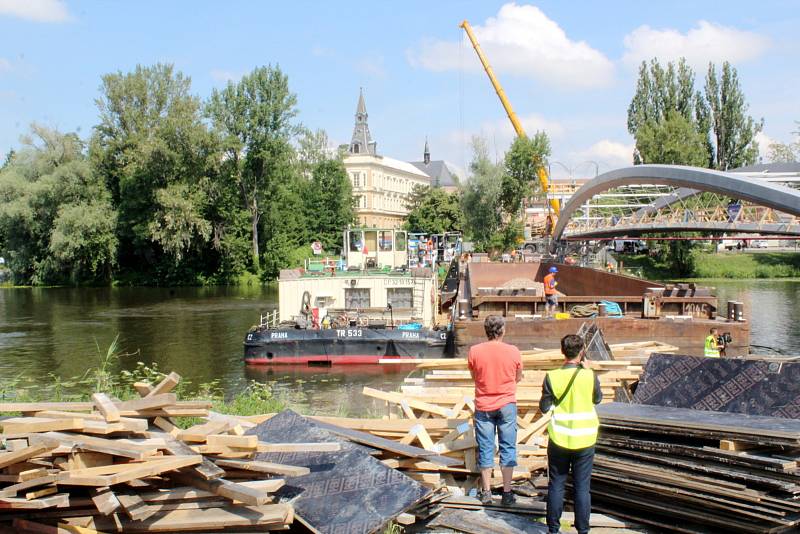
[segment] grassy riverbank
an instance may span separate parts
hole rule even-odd
[[[694,266],[693,273],[685,278],[747,279],[800,278],[800,253],[788,252],[724,252],[716,253],[693,251]],[[621,256],[625,272],[651,280],[671,280],[677,278],[667,266],[653,258],[645,255]]]

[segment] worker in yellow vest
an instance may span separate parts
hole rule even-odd
[[[542,413],[550,413],[548,453],[548,473],[549,481],[547,501],[547,521],[548,531],[553,534],[558,533],[562,514],[566,480],[571,468],[573,476],[575,511],[574,526],[579,534],[588,533],[591,507],[590,492],[590,481],[599,422],[594,406],[603,400],[599,380],[592,370],[583,362],[584,344],[578,335],[566,335],[561,340],[561,351],[565,359],[561,368],[547,372],[543,385],[540,406]]]
[[[718,344],[719,335],[718,330],[715,326],[710,329],[710,334],[705,338],[704,349],[704,356],[709,357],[720,358],[720,351],[724,349],[724,346]]]

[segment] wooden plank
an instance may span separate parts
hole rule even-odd
[[[199,530],[203,531],[216,530],[224,528],[289,524],[293,521],[293,510],[290,505],[282,504],[272,504],[250,507],[237,507],[228,509],[216,508],[189,510],[175,510],[157,514],[143,521],[126,521],[123,525],[124,532],[163,532],[187,530]],[[109,518],[98,517],[93,520],[92,527],[101,531],[106,530],[111,531],[116,530],[116,523]]]
[[[139,521],[144,520],[154,515],[158,510],[157,508],[147,505],[139,495],[132,493],[121,493],[117,495],[117,499],[128,517],[134,521]]]
[[[23,402],[9,402],[5,403],[0,403],[0,412],[12,412],[33,413],[46,410],[55,410],[81,412],[90,412],[94,407],[93,402],[33,402],[29,403]]]
[[[145,382],[135,382],[133,385],[134,388],[141,397],[146,397],[152,390],[152,384]]]
[[[4,468],[13,464],[19,463],[34,457],[42,455],[56,448],[56,445],[49,445],[41,444],[33,445],[32,445],[14,452],[7,453],[0,455],[0,468]]]
[[[153,424],[157,427],[170,435],[174,438],[177,438],[181,430],[176,426],[172,422],[166,418],[162,417],[157,417],[153,419]]]
[[[181,380],[181,376],[174,372],[169,373],[163,380],[149,391],[145,396],[145,398],[151,398],[161,394],[168,393],[174,389]]]
[[[55,507],[69,507],[69,493],[62,493],[38,499],[29,500],[22,498],[16,498],[0,497],[0,510],[5,509],[21,509],[38,510]]]
[[[427,412],[447,418],[453,417],[453,412],[449,409],[445,408],[426,402],[414,399],[410,399],[398,393],[386,392],[368,387],[364,387],[362,393],[367,396],[394,403],[399,405],[405,400],[409,407],[418,410]]]
[[[57,480],[57,476],[52,474],[45,474],[45,475],[28,480],[19,482],[15,484],[6,487],[0,490],[0,496],[5,497],[16,497],[18,492],[28,489],[55,482]]]
[[[114,512],[120,508],[121,504],[112,490],[106,487],[92,489],[90,492],[91,499],[100,514],[104,515],[108,515]]]
[[[121,411],[132,411],[151,410],[168,406],[174,405],[177,401],[176,395],[171,393],[165,393],[161,394],[122,402],[117,404],[117,408]]]
[[[51,487],[41,488],[42,489],[26,492],[24,497],[28,500],[37,499],[44,496],[51,495],[57,492],[57,488],[54,486],[49,486]]]
[[[230,426],[227,421],[221,420],[223,421],[211,421],[201,424],[195,425],[179,432],[178,439],[188,442],[206,442],[208,436],[212,434],[218,434],[227,430]]]
[[[8,434],[14,434],[37,433],[52,431],[75,430],[82,430],[84,426],[84,419],[76,418],[69,419],[65,418],[61,419],[55,419],[32,417],[15,417],[0,421],[0,425],[3,429],[3,433]]]
[[[71,449],[86,450],[124,457],[136,460],[142,460],[156,453],[158,449],[151,447],[142,447],[131,444],[123,445],[119,444],[114,440],[85,435],[69,434],[57,432],[48,432],[43,434],[36,434],[31,437],[32,440],[45,440],[49,443],[55,439]]]
[[[120,422],[120,413],[116,406],[106,394],[102,393],[94,393],[91,397],[93,402],[99,411],[104,417],[106,422]]]
[[[59,474],[58,484],[69,485],[109,486],[190,466],[200,464],[203,457],[198,456],[172,456],[161,459],[150,459],[144,462],[98,467],[64,472]]]
[[[251,461],[235,460],[219,459],[214,461],[219,467],[237,469],[262,473],[274,474],[293,477],[296,476],[302,476],[310,473],[310,469],[306,467],[300,467],[280,464],[262,461]]]
[[[250,435],[240,436],[224,434],[211,434],[207,436],[206,443],[211,447],[232,447],[246,449],[254,449],[259,446],[258,437],[254,435]]]
[[[183,485],[190,485],[209,492],[215,495],[225,497],[229,499],[241,502],[248,505],[261,505],[267,503],[271,498],[267,490],[256,488],[252,488],[242,483],[235,483],[225,479],[205,480],[195,474],[186,472],[175,472],[168,475],[172,479]],[[281,478],[265,482],[271,482],[270,490],[276,491],[285,483]]]

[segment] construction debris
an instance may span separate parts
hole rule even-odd
[[[602,424],[594,463],[592,490],[594,508],[660,528],[690,533],[721,532],[748,532],[752,533],[796,531],[800,525],[800,471],[800,420],[644,405],[611,403],[597,408]]]
[[[241,436],[241,429],[228,423],[212,426],[209,422],[178,433],[170,418],[179,416],[208,417],[209,401],[178,401],[171,391],[181,378],[174,372],[153,387],[138,388],[143,398],[120,401],[98,392],[90,402],[38,403],[0,403],[0,413],[21,412],[23,416],[0,417],[0,528],[9,528],[16,532],[97,531],[109,532],[216,531],[232,527],[287,528],[294,520],[292,505],[274,503],[273,494],[284,485],[283,475],[300,473],[297,467],[258,464],[245,469],[232,461],[250,458],[263,448],[304,450],[303,444],[261,444],[256,436]],[[340,447],[338,443],[313,444],[331,449]],[[164,431],[164,427],[175,430],[174,435]],[[182,440],[181,433],[193,439]]]

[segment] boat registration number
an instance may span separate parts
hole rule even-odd
[[[419,339],[419,333],[417,332],[402,332],[402,338],[413,339]]]
[[[337,329],[336,331],[338,337],[362,337],[362,330],[356,329]]]

